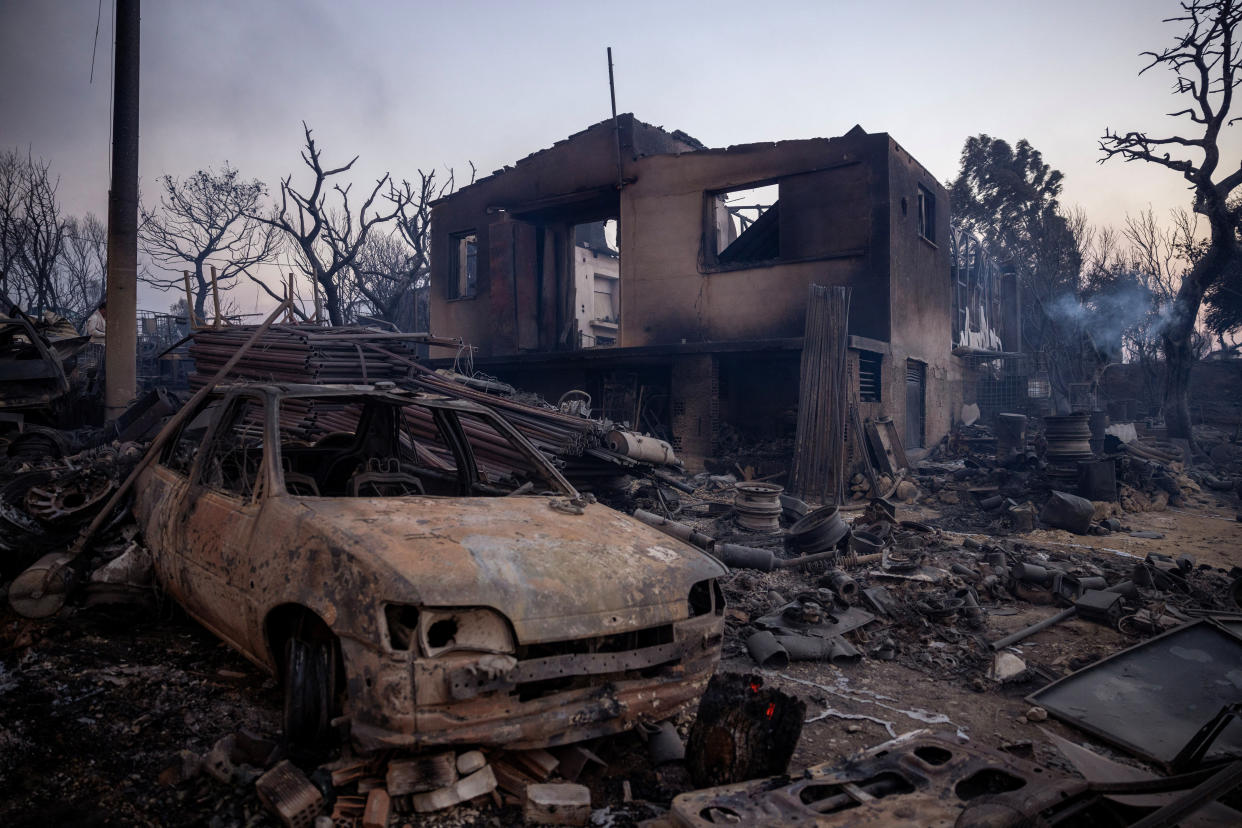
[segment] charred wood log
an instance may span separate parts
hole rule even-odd
[[[785,773],[799,739],[806,711],[805,701],[774,688],[764,686],[764,679],[758,675],[718,674],[712,678],[700,703],[697,717],[689,732],[686,751],[687,770],[698,787],[711,787]]]

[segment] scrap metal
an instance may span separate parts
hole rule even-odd
[[[1237,702],[1242,692],[1242,636],[1210,619],[1200,619],[1157,636],[1071,674],[1028,696],[1028,701],[1046,709],[1049,714],[1145,758],[1172,769],[1190,739],[1224,707]],[[1242,722],[1231,718],[1217,735],[1207,759],[1242,756]]]
[[[595,420],[548,406],[533,406],[490,391],[512,389],[496,383],[481,383],[453,373],[433,371],[419,362],[414,347],[421,344],[458,349],[467,347],[458,340],[422,334],[389,333],[358,326],[331,328],[303,325],[277,325],[263,334],[257,347],[228,372],[230,378],[255,381],[323,384],[392,382],[407,388],[483,404],[500,411],[534,446],[557,463],[569,479],[581,485],[627,473],[639,466],[678,464],[668,443],[619,429],[607,421]],[[189,351],[197,366],[189,381],[192,388],[201,386],[209,372],[217,369],[254,328],[236,326],[196,330]],[[520,458],[475,428],[478,459],[502,473]],[[306,408],[299,412],[307,429],[331,420],[332,415]],[[425,431],[435,427],[429,421],[418,423]]]
[[[69,396],[79,378],[74,372],[77,356],[89,342],[89,337],[81,336],[64,318],[54,317],[37,320],[17,311],[12,315],[0,314],[0,412],[20,412],[50,421],[51,407]]]

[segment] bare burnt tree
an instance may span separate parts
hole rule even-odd
[[[396,218],[411,196],[410,192],[397,187],[387,173],[378,180],[355,215],[350,204],[350,185],[342,186],[329,180],[350,170],[358,157],[339,167],[325,168],[310,128],[303,123],[306,144],[300,155],[314,177],[311,189],[305,193],[293,187],[291,175],[282,180],[280,202],[271,215],[261,218],[264,222],[284,232],[292,239],[300,256],[303,271],[323,293],[325,310],[332,325],[343,325],[347,320],[347,295],[354,289],[342,284],[351,277],[354,263],[374,227]],[[383,198],[391,208],[387,213],[373,206],[386,186]],[[327,203],[329,189],[335,193],[338,206],[330,208]]]
[[[22,171],[22,160],[15,150],[5,150],[0,153],[0,293],[7,297],[11,295],[10,274],[14,271],[17,261],[17,247],[20,237],[19,226],[21,213]]]
[[[5,281],[6,295],[29,311],[40,314],[45,310],[63,310],[61,285],[57,281],[57,267],[66,239],[68,220],[62,215],[56,192],[57,186],[50,173],[50,165],[27,154],[25,158],[17,157],[14,171],[12,200],[4,205],[5,214],[4,224],[6,265]]]
[[[425,281],[425,274],[419,270],[409,270],[411,256],[402,237],[395,231],[384,235],[373,233],[359,250],[351,269],[351,286],[355,288],[351,306],[352,315],[365,314],[374,316],[395,325],[400,325],[401,305],[408,293],[416,290],[420,282]]]
[[[395,230],[386,236],[372,235],[360,251],[353,268],[358,293],[366,300],[375,316],[395,325],[418,324],[417,311],[414,319],[408,319],[401,309],[412,302],[417,307],[419,295],[428,289],[430,278],[430,228],[431,204],[455,190],[454,170],[449,168],[444,182],[437,182],[435,171],[418,171],[419,179],[416,185],[403,180],[400,189],[404,202],[399,205]],[[475,167],[471,164],[473,183]]]
[[[1119,156],[1126,161],[1141,161],[1161,165],[1181,174],[1192,185],[1194,211],[1207,218],[1210,239],[1204,251],[1181,280],[1161,336],[1166,365],[1164,396],[1164,414],[1170,437],[1192,439],[1188,394],[1190,372],[1195,360],[1193,347],[1196,322],[1205,293],[1242,258],[1242,247],[1238,235],[1240,206],[1229,197],[1242,183],[1242,167],[1214,180],[1221,163],[1220,143],[1222,132],[1240,119],[1228,117],[1234,91],[1242,79],[1242,63],[1238,39],[1242,8],[1237,0],[1193,0],[1181,3],[1182,14],[1165,20],[1186,27],[1172,47],[1142,53],[1151,60],[1139,73],[1160,65],[1175,74],[1174,93],[1191,97],[1192,104],[1170,116],[1187,117],[1195,126],[1191,136],[1154,137],[1139,131],[1120,133],[1107,130],[1100,141],[1104,161]],[[1197,161],[1171,155],[1170,150],[1202,156]]]
[[[92,213],[88,213],[84,219],[71,218],[68,223],[59,280],[64,287],[62,294],[73,319],[79,323],[92,313],[102,300],[106,269],[107,230],[102,221]]]
[[[227,292],[243,274],[266,289],[267,285],[253,271],[257,265],[272,260],[278,250],[280,238],[273,228],[257,217],[266,195],[266,185],[257,180],[240,179],[238,170],[226,162],[222,171],[200,170],[182,181],[166,175],[159,179],[161,195],[157,208],[142,211],[140,235],[144,251],[157,263],[170,269],[162,273],[143,272],[142,280],[163,291],[183,289],[183,270],[191,274],[195,314],[202,319],[211,291],[210,266],[217,264],[217,289]]]

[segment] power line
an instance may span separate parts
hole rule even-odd
[[[96,60],[97,45],[102,11],[102,0],[99,0],[97,11],[97,19],[93,44],[92,53],[89,84],[93,86],[93,73]]]

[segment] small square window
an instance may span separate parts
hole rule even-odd
[[[469,298],[476,295],[477,281],[477,234],[473,231],[450,235],[451,255],[450,277],[447,287],[447,299]]]
[[[934,243],[935,239],[936,216],[935,211],[935,198],[933,194],[921,185],[918,185],[918,210],[919,234],[924,238]]]

